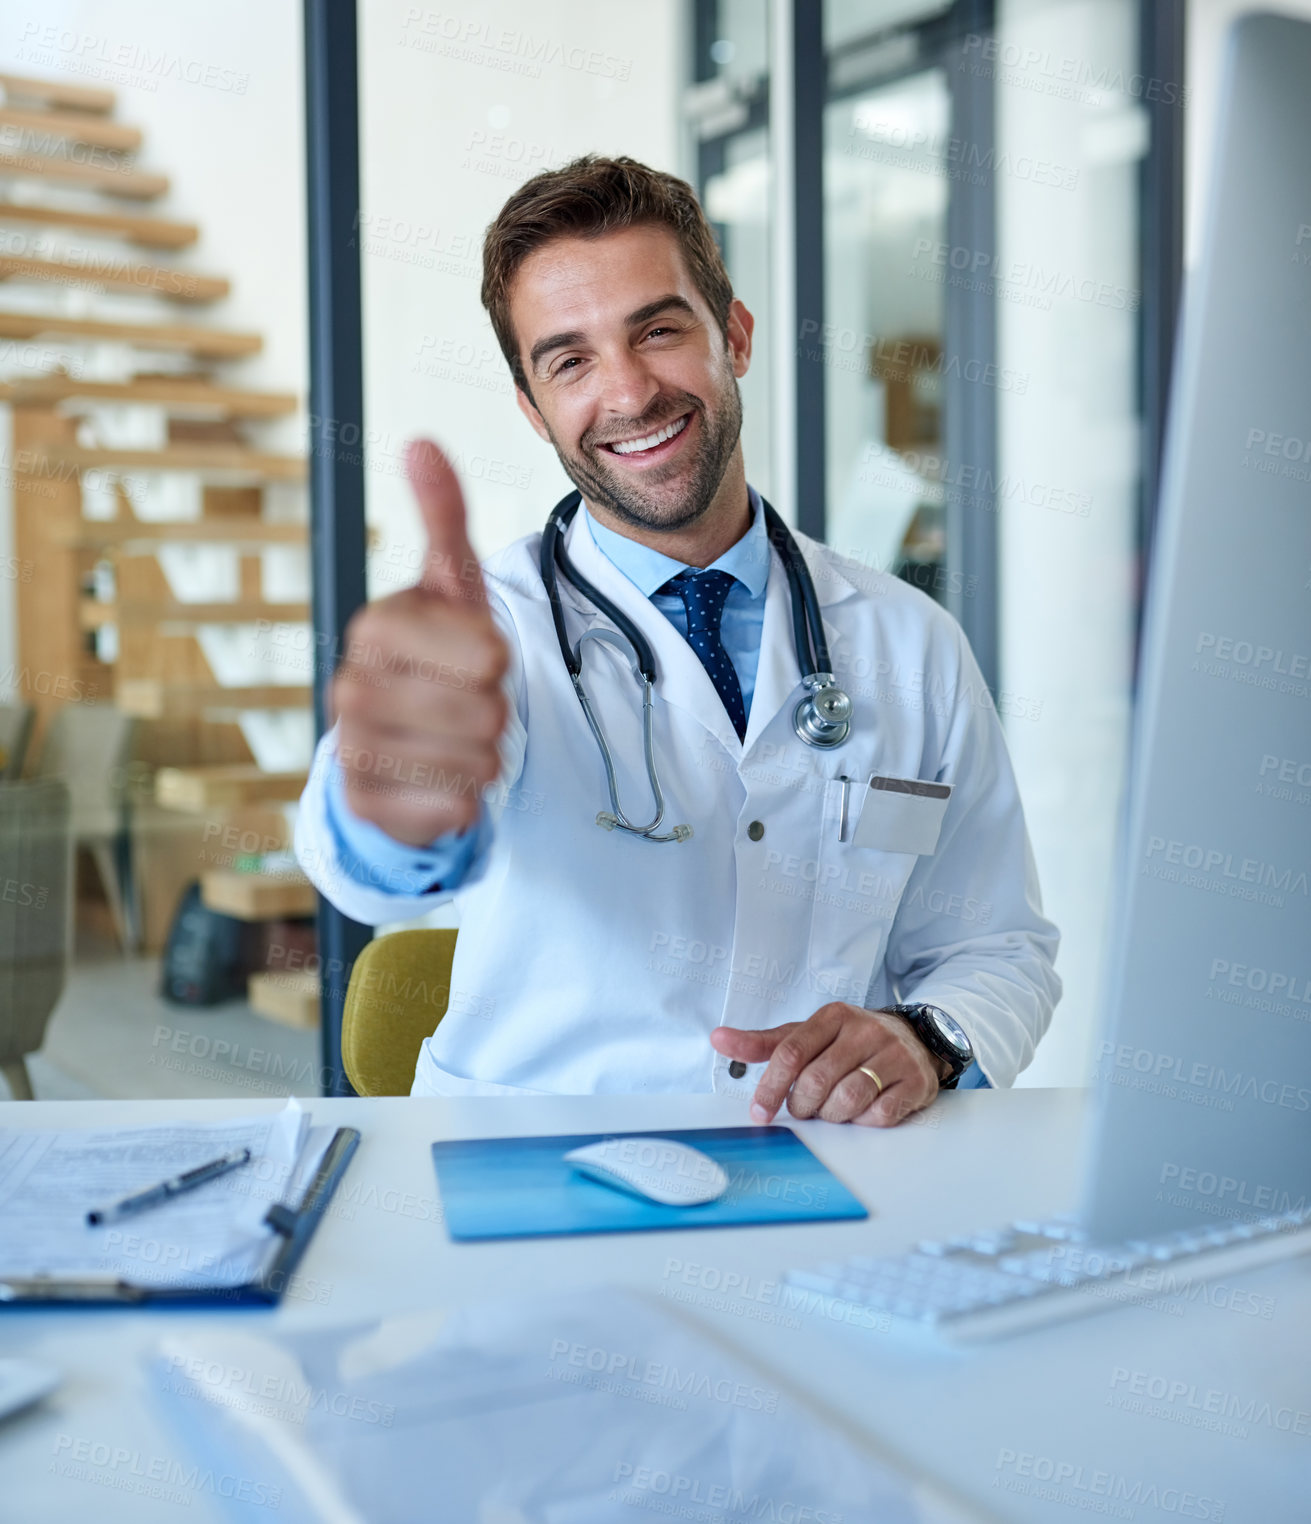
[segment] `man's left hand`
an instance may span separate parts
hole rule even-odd
[[[748,1063],[769,1063],[754,1095],[750,1115],[759,1124],[771,1123],[785,1101],[793,1117],[887,1127],[933,1102],[947,1067],[931,1055],[905,1020],[895,1015],[834,1002],[822,1007],[807,1020],[758,1031],[719,1027],[710,1034],[713,1047],[728,1058]],[[862,1064],[877,1074],[883,1090],[861,1068]]]

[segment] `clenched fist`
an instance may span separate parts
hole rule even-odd
[[[407,449],[406,466],[427,533],[427,557],[418,585],[362,607],[347,626],[345,656],[332,682],[332,705],[339,722],[337,757],[344,770],[347,803],[354,814],[377,825],[397,841],[422,848],[446,832],[465,829],[477,819],[481,791],[500,771],[497,744],[509,717],[501,683],[510,661],[508,647],[492,619],[478,562],[468,542],[462,493],[452,467],[434,443],[414,440]]]

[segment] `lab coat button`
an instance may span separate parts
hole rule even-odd
[[[749,839],[754,842],[761,840],[765,833],[765,828],[763,823],[758,820],[754,820],[748,825],[747,832]]]
[[[728,1065],[728,1072],[731,1078],[736,1079],[742,1078],[745,1074],[748,1066],[742,1061],[735,1060]]]

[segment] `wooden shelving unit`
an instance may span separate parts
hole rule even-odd
[[[86,144],[134,152],[141,146],[143,135],[139,129],[123,124],[98,118],[86,111],[66,112],[7,106],[0,107],[0,125],[39,132],[47,137],[59,137]]]
[[[0,281],[46,282],[67,285],[83,280],[93,281],[105,289],[122,290],[159,296],[176,302],[202,304],[221,299],[229,294],[230,284],[225,278],[202,275],[165,266],[144,263],[126,264],[100,259],[75,261],[4,255],[0,259]]]
[[[104,88],[83,86],[60,80],[52,80],[0,72],[0,88],[4,88],[7,104],[24,103],[52,112],[65,108],[90,115],[108,116],[114,108],[115,98],[113,91]]]
[[[304,771],[277,773],[262,770],[252,765],[232,765],[185,768],[160,768],[155,777],[155,796],[158,803],[167,808],[203,814],[222,809],[296,800],[303,790],[308,776]]]
[[[92,468],[139,471],[180,471],[203,474],[207,477],[229,477],[252,481],[304,481],[307,475],[304,458],[259,451],[241,445],[220,443],[208,444],[178,443],[156,450],[50,447],[32,462],[38,470],[44,462],[70,466],[80,471]]]
[[[238,723],[240,710],[307,708],[311,690],[261,681],[280,671],[252,669],[243,686],[220,686],[200,644],[201,626],[307,619],[308,605],[265,597],[262,556],[271,547],[306,547],[308,525],[265,518],[265,489],[307,479],[304,459],[264,447],[252,429],[296,413],[297,396],[243,385],[227,368],[262,351],[262,334],[225,327],[221,317],[193,323],[178,310],[218,306],[231,292],[228,278],[175,261],[201,237],[198,224],[146,209],[169,194],[170,178],[144,156],[144,133],[116,117],[113,91],[0,73],[0,174],[16,190],[0,204],[0,227],[14,232],[0,256],[0,289],[23,294],[0,300],[0,339],[137,356],[117,377],[83,378],[77,362],[52,372],[44,365],[0,382],[0,402],[13,412],[14,559],[37,573],[16,581],[18,656],[24,697],[38,709],[38,732],[67,696],[110,699],[139,719],[138,758],[156,771],[157,792],[139,812],[151,825],[137,848],[139,877],[172,895],[206,863],[221,873],[222,861],[199,850],[206,825],[267,815],[260,838],[281,847],[279,806],[299,794],[301,775],[262,773]],[[230,600],[190,603],[175,596],[158,557],[182,545],[237,557],[238,583]],[[180,472],[196,480],[201,517],[162,521],[136,513],[137,482],[164,484]],[[163,420],[144,419],[152,448],[114,447],[110,423],[130,407],[161,410]],[[174,863],[152,871],[150,833],[171,840]],[[105,297],[85,311],[63,300],[70,286]],[[60,154],[51,147],[60,140],[106,149],[99,154]],[[259,900],[253,875],[238,875],[252,905],[274,904],[276,895]],[[95,475],[95,517],[83,514],[83,484]],[[303,907],[309,886],[283,881],[279,888]],[[106,560],[112,569],[112,594],[91,596],[92,581],[104,586]],[[157,319],[144,306],[122,307],[124,293],[156,304]],[[36,242],[47,230],[79,248]],[[147,922],[157,928],[168,920],[147,906]],[[121,255],[114,244],[150,253]]]
[[[136,547],[170,544],[187,545],[303,545],[307,543],[307,526],[293,523],[242,522],[214,519],[184,522],[136,521],[130,523],[88,522],[73,527],[67,534],[55,537],[59,543],[85,548]]]
[[[13,223],[61,228],[73,228],[107,237],[121,238],[143,247],[182,248],[196,242],[199,236],[198,225],[127,213],[71,209],[27,203],[0,202],[0,223]]]
[[[298,970],[269,972],[252,975],[248,982],[248,1003],[257,1013],[287,1026],[313,1030],[319,1026],[320,990],[317,975]]]
[[[120,679],[116,686],[116,702],[125,712],[142,719],[195,718],[208,714],[227,713],[244,710],[300,708],[308,705],[311,691],[308,685],[299,684],[221,685],[214,681],[169,682],[152,679]]]
[[[37,153],[9,152],[0,150],[0,173],[7,177],[20,176],[59,184],[90,188],[125,199],[152,200],[165,195],[170,188],[169,179],[163,175],[137,172],[129,169],[84,163]]]
[[[94,630],[109,625],[135,625],[153,628],[164,626],[196,626],[230,623],[256,623],[261,620],[288,624],[309,622],[311,615],[309,603],[272,603],[265,601],[208,603],[173,601],[155,602],[100,602],[93,599],[83,599],[81,606],[82,625],[85,630]]]
[[[58,315],[0,310],[0,336],[25,340],[66,338],[95,342],[115,342],[154,351],[182,351],[198,359],[237,359],[259,353],[263,340],[259,334],[223,331],[172,323],[159,325],[106,321]]]
[[[243,419],[264,419],[294,414],[299,402],[293,394],[262,392],[217,384],[200,377],[180,375],[139,375],[127,382],[97,381],[55,374],[0,383],[0,400],[16,406],[53,406],[67,416],[103,403],[135,403],[164,405],[174,418]]]
[[[202,901],[207,907],[245,921],[300,918],[313,914],[316,906],[315,891],[307,878],[298,873],[278,874],[229,870],[216,870],[205,873],[201,880]]]

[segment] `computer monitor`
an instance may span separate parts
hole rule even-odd
[[[1105,1241],[1282,1212],[1311,1203],[1311,496],[1311,24],[1261,13],[1241,18],[1230,30],[1200,263],[1185,289],[1143,632],[1140,690],[1107,990],[1107,1019],[1096,1067],[1097,1102],[1081,1221],[1090,1236]]]

